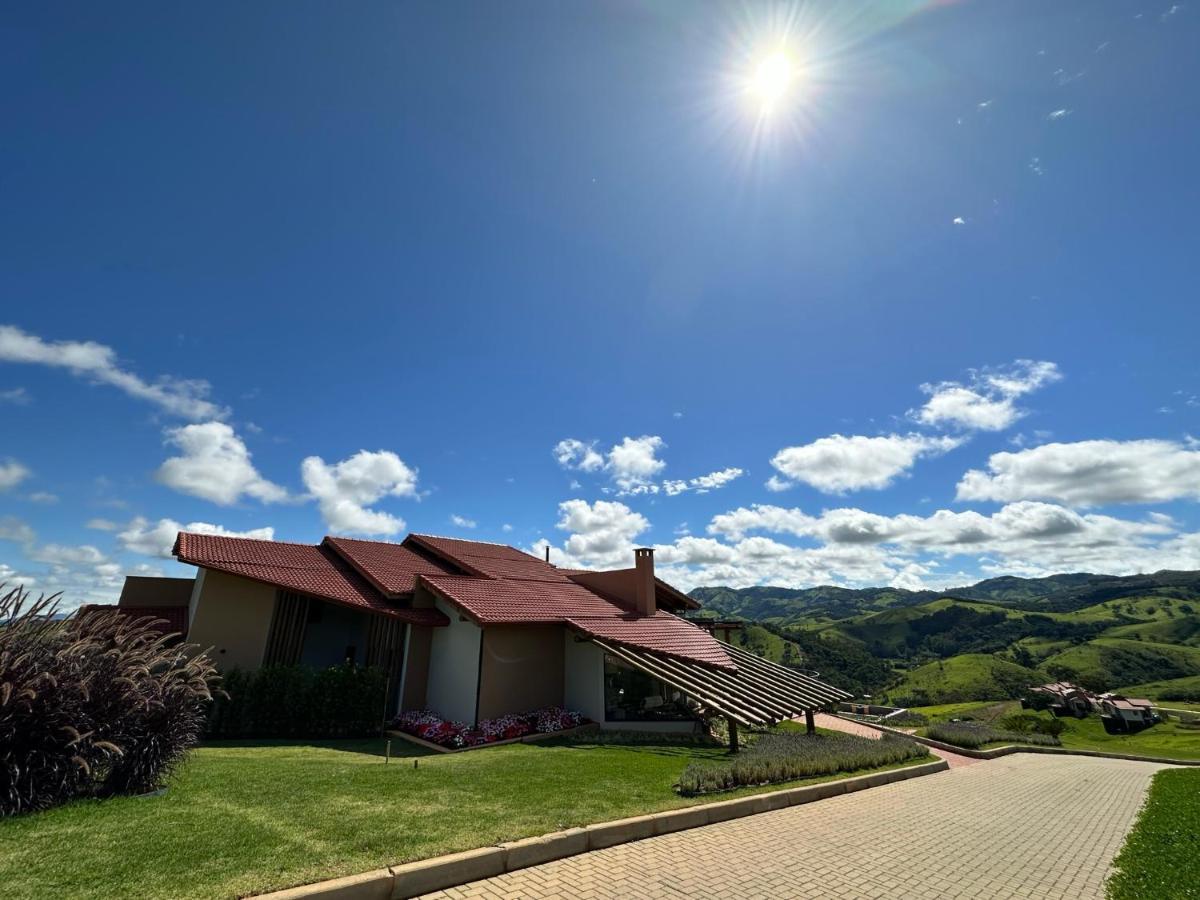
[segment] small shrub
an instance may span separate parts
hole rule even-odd
[[[1000,729],[1021,735],[1038,734],[1050,735],[1057,737],[1067,728],[1066,723],[1062,719],[1049,718],[1027,713],[1017,713],[1002,718],[999,722]]]
[[[777,732],[760,735],[743,750],[724,762],[691,762],[681,774],[677,788],[680,793],[688,796],[732,789],[743,786],[768,784],[872,768],[927,756],[926,749],[913,741],[889,735],[876,739],[840,734],[836,735]]]
[[[206,708],[218,677],[209,659],[193,646],[177,644],[178,635],[161,635],[152,617],[134,618],[119,613],[95,611],[61,621],[55,620],[56,597],[31,602],[20,588],[0,597],[0,816],[47,809],[77,798],[144,793],[157,788],[201,736]]]
[[[387,678],[383,669],[343,665],[322,669],[305,666],[272,666],[253,671],[232,670],[224,676],[224,696],[217,698],[208,716],[207,735],[212,738],[332,738],[372,736],[379,734],[383,720]]]
[[[999,742],[1008,742],[1030,744],[1044,746],[1060,746],[1061,742],[1057,736],[1033,732],[1023,733],[997,729],[989,726],[971,722],[936,723],[926,730],[926,737],[956,746],[971,749],[977,749],[988,743]]]

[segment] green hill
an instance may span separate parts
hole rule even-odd
[[[1073,680],[1091,689],[1102,690],[1121,686],[1200,675],[1200,648],[1106,637],[1073,647],[1047,658],[1040,666],[1053,677]]]
[[[828,587],[798,590],[763,587],[747,589],[699,588],[691,594],[704,603],[704,614],[757,619],[761,624],[745,628],[740,640],[769,658],[821,671],[829,680],[857,693],[923,699],[929,703],[1013,698],[1028,682],[1064,678],[1098,690],[1132,689],[1152,697],[1163,691],[1183,700],[1195,686],[1189,679],[1200,677],[1200,572],[1163,572],[1125,577],[1070,574],[1038,579],[998,578],[940,594],[885,588],[856,590]]]
[[[989,700],[1018,697],[1028,686],[1046,681],[1043,673],[986,654],[963,654],[941,661],[929,663],[912,670],[897,684],[889,688],[887,694],[893,704],[908,706],[923,706],[938,704]]]

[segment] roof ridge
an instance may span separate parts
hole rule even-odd
[[[180,530],[178,537],[185,535],[192,537],[235,540],[250,542],[270,544],[279,544],[304,547],[317,547],[321,545],[295,541],[284,541],[272,539],[256,538],[230,534],[213,534]]]
[[[413,537],[440,540],[450,540],[465,543],[469,543],[502,547],[524,553],[526,552],[510,545],[499,542],[491,541],[476,540],[468,538],[414,532],[410,532],[408,537]],[[532,556],[533,554],[525,554]]]

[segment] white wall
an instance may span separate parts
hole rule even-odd
[[[472,622],[460,620],[460,611],[438,598],[434,605],[450,619],[449,626],[432,630],[426,702],[429,708],[444,718],[469,724],[475,723],[479,670],[481,629]]]
[[[203,568],[199,568],[195,578],[189,603],[188,618],[188,623],[189,631],[194,620],[199,601],[200,596],[203,590],[205,573],[207,570]]]
[[[603,677],[604,659],[603,651],[596,645],[590,642],[578,642],[573,631],[565,630],[564,666],[564,705],[567,709],[575,711],[596,722],[603,723],[605,710]]]

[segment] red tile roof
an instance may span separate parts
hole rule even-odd
[[[622,616],[601,618],[573,617],[567,620],[567,624],[589,636],[662,654],[726,669],[736,669],[734,662],[711,634],[693,624],[661,610],[651,618],[627,614]]]
[[[480,624],[563,624],[590,636],[712,666],[737,669],[718,642],[704,630],[665,611],[646,618],[570,579],[564,571],[510,546],[423,535],[411,535],[401,544],[329,537],[319,546],[191,534],[181,532],[174,551],[181,561],[242,576],[352,606],[388,614],[416,624],[447,624],[447,618],[436,609],[400,609],[384,595],[406,595],[422,584]]]
[[[702,629],[662,610],[652,617],[639,616],[627,608],[612,602],[573,582],[524,581],[447,576],[421,576],[420,580],[436,593],[460,608],[481,625],[500,624],[567,624],[586,634],[714,666],[736,668],[717,641]]]
[[[491,578],[544,581],[561,583],[570,581],[559,569],[541,559],[506,545],[416,534],[410,534],[405,543],[423,547],[463,567],[466,571]]]
[[[414,624],[433,625],[449,624],[445,616],[435,610],[399,608],[385,598],[330,547],[206,535],[181,532],[173,551],[181,562],[242,576],[294,591],[315,596],[348,606],[388,615]]]
[[[421,574],[456,574],[459,570],[428,555],[401,544],[326,536],[322,543],[333,548],[355,569],[383,593],[391,595],[410,594],[414,590],[416,575]]]
[[[545,623],[561,622],[572,616],[616,616],[629,611],[602,598],[586,588],[568,581],[562,583],[485,578],[465,576],[421,576],[421,580],[435,592],[461,607],[480,624]]]

